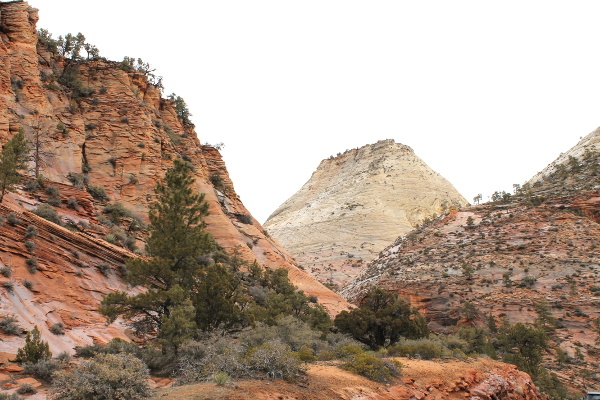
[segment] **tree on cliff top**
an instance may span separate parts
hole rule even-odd
[[[192,335],[196,327],[194,323],[187,325],[186,332],[171,329],[174,325],[180,326],[176,321],[194,321],[194,309],[190,303],[191,295],[197,285],[201,266],[197,260],[201,255],[210,253],[214,248],[214,242],[211,235],[204,231],[203,217],[208,216],[208,204],[204,199],[204,194],[196,193],[193,189],[194,178],[189,165],[182,160],[175,160],[173,167],[167,171],[164,181],[157,184],[155,191],[158,200],[149,210],[150,226],[146,249],[150,259],[130,259],[126,261],[127,273],[124,279],[127,283],[144,287],[146,292],[135,295],[129,295],[125,292],[113,292],[104,297],[100,311],[112,321],[120,315],[130,318],[137,318],[146,322],[157,328],[160,336],[175,332],[180,339],[187,335]],[[170,343],[174,343],[173,338],[163,338]],[[162,326],[170,327],[163,332]]]
[[[13,189],[14,185],[20,181],[19,171],[27,168],[26,162],[28,158],[28,154],[29,150],[23,129],[21,127],[18,132],[4,145],[0,158],[0,202],[2,202],[5,192]]]

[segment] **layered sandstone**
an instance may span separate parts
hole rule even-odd
[[[39,42],[36,31],[38,12],[25,2],[0,3],[0,116],[0,140],[3,144],[22,127],[37,157],[31,157],[30,176],[37,165],[48,186],[60,187],[60,206],[55,207],[63,221],[83,234],[69,237],[70,231],[27,213],[48,198],[43,189],[30,193],[22,190],[7,195],[0,211],[4,216],[14,212],[23,222],[16,227],[6,224],[0,230],[0,266],[12,266],[12,276],[0,280],[13,282],[13,292],[0,287],[0,317],[14,316],[27,331],[35,324],[47,325],[41,331],[54,350],[70,350],[76,344],[87,344],[95,339],[103,341],[116,336],[124,337],[124,327],[116,324],[106,328],[103,318],[96,312],[102,295],[116,289],[125,289],[117,273],[125,258],[135,256],[124,248],[118,249],[102,240],[113,228],[99,224],[98,217],[105,203],[94,200],[85,190],[94,187],[102,187],[110,197],[110,203],[121,203],[136,216],[147,221],[147,209],[154,200],[153,188],[177,157],[189,161],[194,167],[196,189],[205,194],[211,213],[206,219],[207,229],[226,252],[236,251],[248,262],[256,261],[268,268],[285,268],[294,284],[309,294],[314,294],[333,315],[349,304],[301,270],[286,251],[266,234],[237,196],[220,154],[214,147],[201,145],[193,126],[178,119],[173,101],[161,98],[161,90],[143,73],[123,70],[118,63],[104,60],[70,60],[52,53]],[[26,269],[25,260],[33,255],[22,246],[26,240],[25,231],[30,224],[41,233],[35,241],[40,272],[33,274]],[[74,70],[78,81],[91,94],[77,96],[74,90],[61,84],[59,78],[68,69]],[[3,338],[1,351],[15,352],[23,338]],[[65,323],[68,334],[59,336],[48,333],[48,327],[57,322]],[[106,278],[94,267],[107,262],[112,272]],[[134,235],[139,248],[143,247],[144,233],[128,232]],[[35,290],[29,291],[21,285],[25,279],[33,281]],[[66,209],[71,197],[78,202],[77,210]],[[216,187],[211,177],[218,176],[223,184]]]
[[[425,164],[410,147],[396,143],[392,140],[382,140],[375,144],[362,147],[322,161],[308,182],[295,194],[278,208],[264,224],[268,232],[290,251],[298,262],[320,280],[343,284],[360,272],[362,268],[399,235],[406,233],[428,218],[468,204],[448,181]]]

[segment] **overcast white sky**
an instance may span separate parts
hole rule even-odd
[[[511,190],[512,184],[524,182],[600,125],[600,1],[467,1],[239,0],[186,1],[122,0],[85,1],[77,0],[29,0],[30,4],[40,9],[39,27],[50,29],[54,36],[82,32],[108,59],[121,60],[123,56],[140,57],[149,62],[164,79],[166,93],[175,92],[187,101],[201,142],[225,143],[223,154],[237,192],[254,217],[262,222],[309,179],[321,160],[339,152],[389,138],[412,147],[426,163],[450,181],[469,201],[480,192],[486,197],[496,190]]]

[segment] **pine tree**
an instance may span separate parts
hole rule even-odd
[[[20,181],[19,171],[25,169],[29,150],[23,129],[21,127],[19,130],[5,145],[0,156],[0,202],[2,202],[3,198],[7,191],[13,190],[14,185]]]
[[[127,283],[145,288],[146,292],[132,296],[120,291],[108,294],[102,301],[100,311],[112,321],[121,315],[129,319],[137,318],[149,322],[158,329],[159,336],[168,342],[167,331],[163,331],[163,324],[170,323],[168,331],[178,337],[182,335],[172,328],[175,309],[179,321],[183,315],[193,315],[193,309],[189,303],[191,297],[199,281],[200,271],[199,256],[211,252],[214,248],[214,242],[211,235],[204,231],[203,217],[208,216],[208,205],[204,200],[204,194],[195,193],[193,189],[194,178],[189,164],[179,160],[175,160],[173,167],[167,171],[164,182],[158,183],[155,189],[157,201],[149,210],[150,224],[146,250],[151,259],[131,259],[126,261],[127,273],[124,278]],[[186,335],[196,327],[188,326],[185,330]]]

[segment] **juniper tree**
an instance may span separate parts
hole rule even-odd
[[[29,150],[24,132],[21,127],[18,132],[4,145],[0,158],[0,202],[2,202],[5,193],[13,189],[14,185],[20,181],[19,171],[27,168],[26,162],[28,158],[28,152]]]
[[[425,320],[421,314],[396,294],[388,292],[381,288],[373,287],[368,291],[364,304],[359,308],[349,311],[342,311],[335,319],[334,323],[340,332],[349,334],[355,339],[375,349],[394,344],[402,337],[413,339],[428,336],[428,328]]]
[[[192,294],[197,286],[201,265],[197,262],[200,256],[211,252],[215,246],[212,236],[204,230],[203,218],[208,215],[208,204],[204,199],[204,194],[196,193],[193,188],[194,179],[189,164],[179,160],[175,160],[173,167],[168,170],[163,181],[156,185],[155,190],[157,201],[150,207],[149,214],[150,223],[146,251],[150,258],[146,259],[137,258],[126,260],[127,273],[124,278],[127,283],[145,288],[145,292],[135,295],[129,295],[122,291],[111,293],[104,297],[100,311],[112,321],[121,315],[129,319],[136,318],[149,322],[158,329],[159,336],[163,336],[162,327],[164,323],[174,324],[172,312],[178,309],[176,317],[180,319],[182,315],[193,315],[193,309],[189,303]],[[193,330],[189,325],[186,332]]]
[[[33,330],[27,334],[24,347],[18,349],[17,354],[15,359],[17,363],[36,363],[45,360],[49,360],[52,356],[48,342],[42,340],[40,332],[36,325]]]

